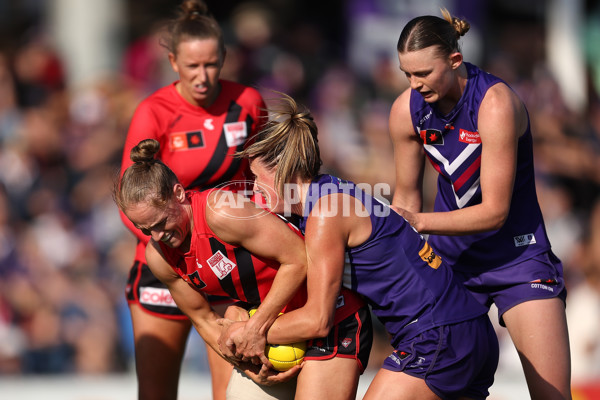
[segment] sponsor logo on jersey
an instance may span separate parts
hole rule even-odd
[[[515,247],[527,246],[528,245],[534,244],[537,242],[533,233],[529,233],[531,234],[520,235],[513,238]]]
[[[169,141],[169,147],[171,151],[178,151],[187,150],[193,148],[204,147],[204,142],[203,135],[202,131],[194,131],[192,132],[181,132],[171,133]]]
[[[214,130],[213,118],[209,118],[204,121],[204,128],[208,130]]]
[[[546,290],[553,293],[554,292],[554,288],[551,287],[543,284],[541,283],[531,283],[531,288],[534,289],[541,289]]]
[[[140,303],[150,305],[172,307],[177,307],[168,289],[164,288],[144,287],[139,287],[140,295],[139,299]]]
[[[245,121],[240,121],[238,122],[224,123],[223,128],[228,147],[233,147],[238,146],[244,143],[247,137],[247,126]]]
[[[187,279],[184,280],[198,289],[202,289],[207,286],[205,282],[200,278],[199,273],[198,271],[195,271],[191,274],[187,274]]]
[[[425,130],[421,130],[420,133],[421,139],[423,140],[424,144],[433,145],[443,145],[444,143],[444,138],[441,131],[436,129],[429,129]]]
[[[341,343],[344,348],[348,348],[353,341],[351,338],[344,338],[341,342]]]
[[[462,129],[460,129],[459,134],[459,141],[464,143],[473,144],[481,143],[481,139],[479,133],[477,132],[473,132]]]
[[[441,264],[442,260],[440,256],[435,253],[427,241],[419,252],[419,255],[423,261],[427,263],[430,267],[434,269],[438,269]]]
[[[227,276],[237,265],[229,259],[219,250],[215,253],[208,259],[207,258],[207,263],[213,271],[217,277],[221,280]]]

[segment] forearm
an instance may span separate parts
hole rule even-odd
[[[423,234],[452,235],[469,235],[499,229],[503,226],[506,218],[506,214],[487,209],[483,204],[462,208],[461,209],[447,212],[441,212],[419,213],[413,214],[411,224],[419,232]]]
[[[285,306],[289,303],[305,280],[306,273],[303,265],[290,264],[281,266],[268,293],[261,303],[254,315],[246,325],[246,330],[253,330],[261,335],[265,335],[267,331],[271,326]]]

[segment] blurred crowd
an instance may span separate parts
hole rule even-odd
[[[111,194],[130,117],[141,99],[176,78],[159,43],[161,27],[159,19],[124,46],[122,68],[110,76],[74,90],[66,85],[64,64],[44,33],[30,30],[8,47],[0,48],[0,374],[112,373],[132,371],[132,339],[123,290],[134,251],[134,237],[123,227]],[[309,106],[318,123],[325,170],[340,176],[367,184],[385,183],[394,188],[393,154],[388,134],[388,115],[393,99],[408,85],[389,53],[363,50],[372,59],[360,66],[352,62],[352,27],[378,15],[366,2],[354,1],[333,20],[326,20],[327,8],[311,18],[294,18],[294,9],[283,16],[266,3],[243,2],[221,19],[227,40],[227,57],[222,77],[257,87],[268,101],[276,96],[274,90],[288,93]],[[567,311],[571,340],[574,382],[600,378],[600,244],[600,92],[590,71],[588,105],[582,112],[568,108],[548,67],[531,50],[541,34],[534,23],[531,32],[521,30],[520,40],[506,40],[476,61],[485,69],[505,79],[518,92],[529,108],[534,135],[538,194],[554,250],[563,261],[569,294]],[[435,175],[429,170],[426,178],[428,208],[435,193]],[[520,370],[520,364],[501,357],[499,371]],[[401,24],[385,33],[394,47]],[[512,346],[503,329],[497,329],[502,345]],[[498,25],[496,35],[506,34],[512,27]],[[378,351],[370,367],[379,368]]]

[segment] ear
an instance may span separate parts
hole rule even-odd
[[[185,188],[179,183],[178,183],[174,185],[173,190],[174,196],[175,198],[178,203],[183,203],[186,201],[186,197]]]
[[[176,57],[174,53],[170,52],[169,52],[168,56],[171,66],[174,71],[174,72],[179,73],[178,68],[178,66],[176,62]]]
[[[457,52],[450,54],[450,62],[451,68],[455,70],[461,65],[463,61],[463,57],[462,53],[458,52]]]

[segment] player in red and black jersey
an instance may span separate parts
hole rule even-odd
[[[115,198],[120,210],[145,234],[152,237],[145,253],[151,270],[166,285],[178,306],[190,319],[202,338],[221,355],[218,342],[222,330],[217,321],[219,317],[210,306],[205,295],[227,296],[247,304],[248,308],[258,306],[257,311],[244,326],[246,334],[258,339],[260,352],[249,357],[258,364],[264,363],[263,368],[243,359],[227,387],[228,398],[251,398],[251,392],[262,398],[295,398],[295,380],[289,380],[300,371],[298,366],[285,373],[276,373],[268,368],[270,364],[264,353],[266,333],[279,314],[302,306],[306,299],[306,253],[302,236],[288,227],[281,219],[241,194],[226,190],[186,191],[173,172],[154,156],[158,150],[158,141],[144,140],[132,150],[131,157],[134,162],[124,173],[116,189]],[[308,366],[304,366],[302,371],[328,370],[335,364],[348,383],[338,390],[339,400],[355,397],[359,374],[366,368],[372,340],[370,317],[367,307],[360,297],[349,291],[338,292],[342,300],[336,306],[334,326],[323,342],[332,343],[326,350],[328,355],[307,353]],[[308,393],[315,385],[310,379],[298,387],[299,393]],[[260,386],[239,377],[242,370],[256,382],[274,386]],[[339,340],[346,341],[340,347],[335,343]]]
[[[158,157],[173,170],[186,189],[205,189],[233,180],[247,180],[248,163],[232,156],[237,151],[242,150],[262,122],[265,105],[261,96],[255,89],[218,78],[226,55],[222,33],[216,21],[209,15],[206,5],[200,1],[183,1],[181,15],[172,21],[169,32],[161,44],[168,49],[171,65],[179,75],[179,80],[158,90],[140,103],[133,116],[125,143],[122,164],[122,172],[132,164],[129,157],[131,149],[143,139],[155,139],[162,145]],[[145,257],[145,250],[148,239],[122,214],[123,221],[138,239],[134,262],[126,289],[133,325],[139,398],[146,400],[159,399],[176,399],[180,367],[191,325],[188,319],[176,306],[167,288],[150,272]],[[225,389],[232,368],[207,347],[214,399],[225,400]],[[211,299],[214,306],[220,299]]]

